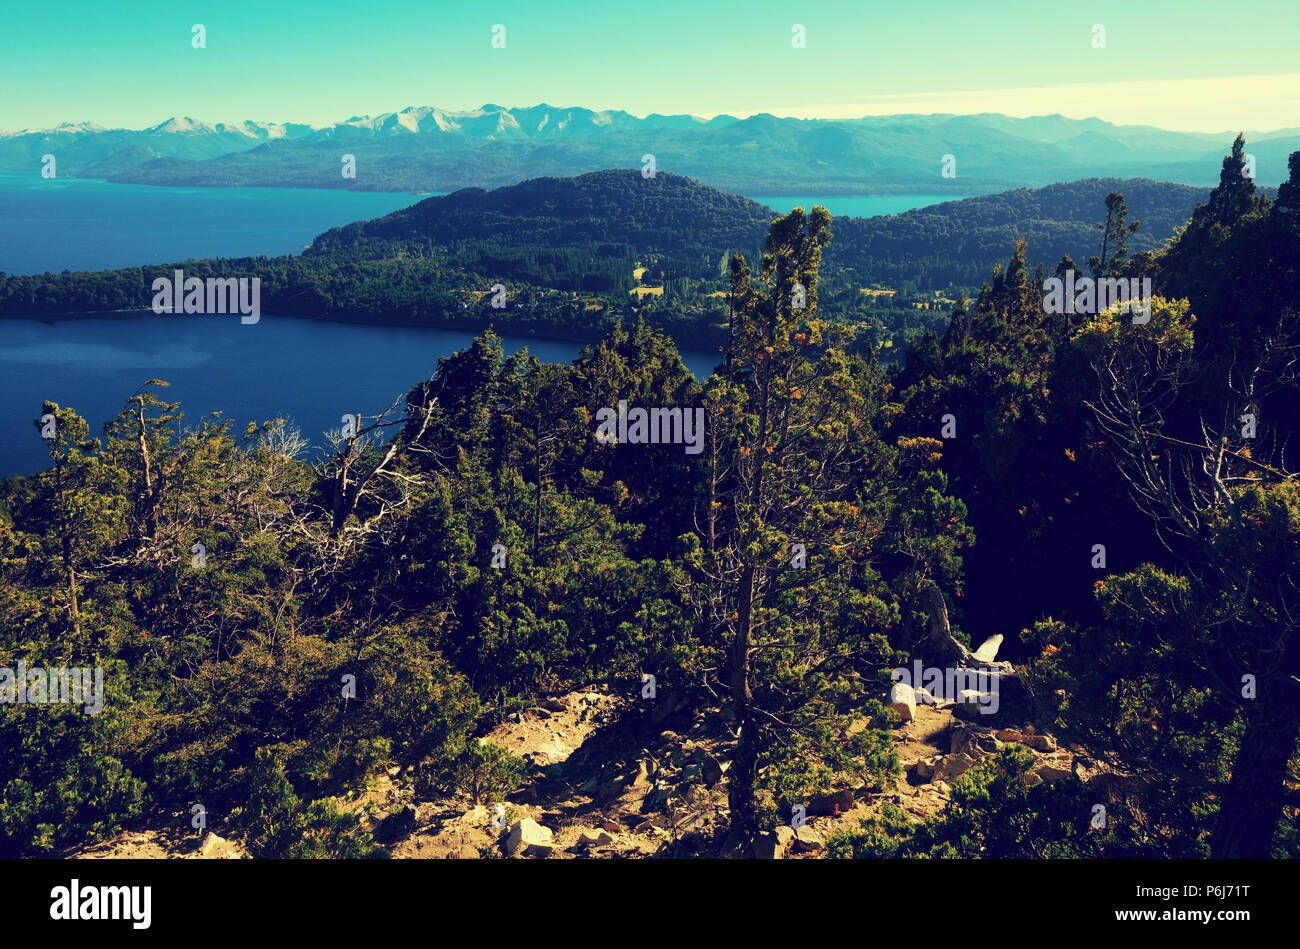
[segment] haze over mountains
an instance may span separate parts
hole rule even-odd
[[[1213,172],[1235,133],[1175,133],[1150,126],[1120,126],[1098,119],[1072,119],[1057,115],[1017,118],[1000,114],[876,116],[845,120],[779,118],[765,113],[742,118],[722,115],[706,120],[687,115],[635,116],[625,111],[551,107],[510,108],[489,104],[473,110],[453,111],[424,105],[373,116],[356,116],[320,128],[301,123],[236,122],[211,124],[180,116],[143,130],[108,129],[86,122],[47,129],[0,133],[0,170],[36,169],[45,153],[56,155],[60,174],[155,185],[320,187],[381,191],[450,191],[465,187],[495,187],[539,176],[568,176],[611,167],[641,167],[644,155],[653,154],[657,166],[732,192],[780,194],[811,190],[821,194],[887,193],[913,190],[960,195],[1095,176],[1144,177],[1201,186],[1215,183]],[[1246,134],[1248,149],[1256,157],[1258,184],[1273,185],[1286,178],[1286,156],[1300,146],[1300,128]],[[357,178],[343,179],[339,164],[344,153],[356,157]],[[941,175],[944,155],[954,157],[956,178]]]

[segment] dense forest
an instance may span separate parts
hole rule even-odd
[[[917,659],[942,665],[934,633],[949,622],[956,645],[1001,632],[1030,716],[1124,779],[1104,827],[1092,823],[1097,793],[1076,776],[1031,782],[1024,748],[1010,743],[954,781],[950,803],[923,822],[889,809],[826,842],[830,856],[1299,856],[1300,491],[1285,454],[1300,419],[1300,152],[1272,202],[1246,176],[1240,138],[1213,189],[1166,248],[1137,244],[1123,194],[1105,194],[1085,226],[1066,188],[1039,200],[1086,245],[1045,270],[1032,246],[994,228],[974,235],[1005,244],[979,291],[948,308],[942,331],[921,332],[905,358],[886,365],[881,346],[852,346],[853,326],[822,315],[823,269],[834,270],[840,228],[820,207],[772,220],[735,198],[646,234],[684,268],[722,265],[731,319],[721,365],[701,384],[685,370],[670,338],[642,321],[614,324],[569,366],[505,355],[490,331],[416,381],[404,402],[363,417],[315,456],[277,420],[186,419],[162,380],[145,380],[98,435],[69,405],[33,404],[34,438],[48,432],[49,468],[0,489],[0,657],[33,665],[103,667],[104,712],[15,704],[0,719],[0,853],[38,856],[101,838],[142,819],[186,819],[195,803],[258,856],[366,856],[385,852],[336,798],[390,768],[439,793],[471,792],[484,802],[511,794],[525,766],[510,750],[478,739],[544,695],[601,684],[629,700],[648,734],[657,731],[643,684],[726,723],[726,831],[674,852],[724,853],[785,822],[793,808],[836,789],[885,790],[900,780],[886,670]],[[470,193],[323,236],[302,259],[210,262],[212,270],[266,275],[263,300],[330,308],[416,307],[432,282],[469,278],[510,222],[477,215],[484,195]],[[4,281],[4,311],[140,302],[152,268]],[[1156,291],[1147,323],[1120,307],[1067,317],[1043,312],[1043,279],[1056,268],[1109,278],[1151,276]],[[597,413],[621,403],[701,410],[704,451],[595,438]],[[568,193],[546,238],[627,263],[627,230]],[[461,238],[425,209],[464,206],[466,237],[453,265],[442,251]],[[743,217],[756,244],[736,239],[727,215]],[[677,185],[625,176],[628,191]],[[433,255],[370,260],[372,248]],[[887,244],[867,244],[865,262],[893,255]],[[952,213],[912,218],[923,231]]]

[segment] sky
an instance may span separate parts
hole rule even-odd
[[[204,121],[295,121],[318,125],[425,104],[458,111],[490,103],[507,106],[550,105],[698,115],[771,113],[784,116],[838,118],[880,114],[1001,112],[1018,116],[1054,113],[1197,132],[1263,131],[1300,125],[1300,0],[1074,0],[923,0],[907,3],[860,0],[712,2],[693,0],[580,0],[369,2],[274,0],[62,2],[57,7],[14,0],[0,18],[0,129],[45,128],[64,122],[90,121],[109,127],[143,128],[179,114]],[[206,29],[206,49],[191,45],[194,24]],[[505,48],[493,48],[493,27],[505,26]],[[804,27],[805,47],[792,46],[795,25]]]

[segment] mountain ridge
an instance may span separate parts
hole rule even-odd
[[[49,153],[58,157],[60,176],[102,177],[115,183],[216,187],[304,187],[376,191],[449,192],[465,187],[496,187],[538,177],[568,177],[602,169],[642,165],[651,154],[657,166],[732,192],[762,194],[809,192],[823,194],[951,193],[957,197],[1094,176],[1157,179],[1198,186],[1213,185],[1218,160],[1230,145],[1230,137],[1051,115],[1020,118],[1002,114],[866,116],[855,119],[802,119],[763,113],[747,116],[636,115],[617,110],[539,105],[512,109],[491,105],[460,111],[413,105],[394,112],[356,116],[318,128],[304,123],[232,122],[208,123],[183,115],[142,130],[108,129],[87,122],[0,135],[0,170],[31,170]],[[1300,147],[1300,131],[1283,129],[1254,134],[1248,146],[1257,159],[1257,182],[1268,186],[1285,179],[1287,155]],[[343,177],[339,165],[344,154],[355,158],[356,177]]]

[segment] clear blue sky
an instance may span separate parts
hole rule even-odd
[[[0,128],[47,127],[69,120],[138,128],[181,114],[210,122],[247,119],[323,123],[422,104],[458,110],[483,105],[573,105],[631,111],[842,116],[899,112],[1051,112],[1203,131],[1300,126],[1300,0],[1002,0],[739,2],[583,0],[368,2],[233,0],[187,3],[122,0],[49,4],[9,0],[0,21]],[[191,26],[199,22],[207,28],[207,49],[191,48]],[[791,48],[791,26],[806,26],[807,49]],[[491,48],[491,27],[506,25],[506,49]],[[1106,27],[1106,49],[1092,48],[1093,24]]]

